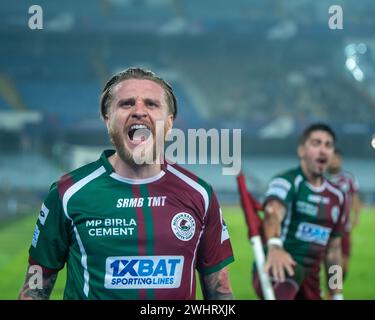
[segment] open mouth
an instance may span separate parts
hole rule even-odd
[[[323,158],[318,158],[317,160],[318,164],[323,165],[327,164],[327,159]]]
[[[131,125],[128,130],[128,136],[130,140],[131,141],[136,144],[139,144],[145,141],[149,138],[151,134],[151,130],[150,129],[147,125],[143,124],[133,124],[135,125]]]

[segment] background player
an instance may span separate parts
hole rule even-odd
[[[53,184],[42,206],[29,252],[29,264],[42,270],[43,282],[42,288],[32,286],[30,280],[34,273],[27,273],[25,283],[20,294],[20,299],[48,299],[53,288],[58,272],[67,262],[67,280],[63,299],[195,299],[195,270],[199,270],[204,299],[231,299],[232,295],[226,265],[233,261],[232,251],[229,237],[216,196],[210,185],[178,166],[158,161],[163,153],[157,151],[158,136],[164,138],[171,129],[177,113],[177,103],[171,87],[163,80],[151,72],[136,68],[132,68],[116,74],[107,82],[101,97],[101,113],[115,149],[104,151],[100,159],[63,176],[59,181]],[[141,163],[143,157],[154,161]]]
[[[266,239],[268,253],[265,268],[272,276],[276,299],[320,299],[320,286],[319,275],[321,262],[326,257],[327,265],[341,265],[342,261],[341,250],[341,237],[344,226],[344,197],[342,192],[331,184],[324,176],[334,151],[335,135],[329,126],[322,124],[313,124],[304,130],[300,138],[298,149],[298,154],[300,161],[300,166],[276,176],[270,182],[265,196],[264,207],[265,217],[263,226]],[[259,296],[261,296],[258,276],[255,272],[253,280],[255,288]],[[340,298],[340,289],[336,289],[334,293]]]
[[[352,227],[354,227],[358,224],[361,207],[361,202],[359,196],[359,183],[353,174],[347,171],[342,168],[342,154],[340,150],[336,148],[332,160],[328,169],[328,178],[339,187],[346,197],[347,221],[344,234],[342,240],[343,268],[343,275],[345,280],[348,269],[349,260],[351,253],[351,233]]]

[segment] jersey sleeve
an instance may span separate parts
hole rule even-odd
[[[332,230],[331,237],[342,237],[344,234],[346,229],[346,225],[349,218],[349,211],[347,210],[347,206],[348,202],[347,199],[347,195],[343,194],[343,201],[339,208],[340,212],[339,217],[333,229]]]
[[[197,270],[203,274],[209,274],[218,271],[230,263],[234,261],[233,253],[227,227],[224,221],[222,212],[216,196],[214,192],[212,194],[210,203],[205,220],[205,225],[201,240],[199,245],[197,257]]]
[[[51,186],[49,193],[42,205],[36,224],[31,245],[29,251],[30,258],[33,261],[48,269],[58,270],[63,269],[68,253],[71,225],[70,221],[66,217],[63,211],[62,204],[56,183]]]
[[[264,204],[273,199],[276,199],[280,201],[285,206],[292,201],[294,192],[294,188],[292,183],[290,179],[288,177],[280,175],[281,176],[276,176],[272,178],[268,185],[265,195]]]

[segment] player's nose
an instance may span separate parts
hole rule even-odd
[[[148,116],[147,115],[147,109],[145,104],[141,99],[137,99],[135,104],[134,107],[133,109],[132,107],[132,117],[140,118]]]
[[[327,156],[329,153],[330,152],[330,148],[322,144],[319,149],[319,154],[322,155]]]

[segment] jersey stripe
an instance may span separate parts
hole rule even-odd
[[[89,275],[87,263],[87,255],[80,237],[78,231],[76,227],[74,225],[74,230],[81,253],[82,257],[81,258],[81,264],[84,270],[84,286],[83,290],[86,297],[88,297],[89,289]]]
[[[294,183],[294,185],[295,191],[293,192],[297,193],[299,189],[299,186],[303,179],[304,178],[300,175],[299,175],[295,178]]]
[[[66,216],[69,220],[72,220],[69,215],[68,213],[67,206],[68,202],[73,195],[88,183],[96,178],[105,172],[105,167],[101,166],[90,174],[77,182],[70,187],[68,189],[64,194],[63,197],[63,206],[64,212]]]
[[[88,183],[96,178],[105,172],[105,167],[101,166],[90,174],[77,182],[70,187],[68,189],[64,194],[63,199],[63,206],[64,212],[67,218],[71,220],[80,250],[82,255],[81,260],[81,264],[83,268],[84,272],[84,285],[83,290],[86,297],[88,297],[89,289],[89,275],[87,263],[87,255],[77,229],[74,225],[73,219],[69,216],[67,208],[68,202],[72,196]]]
[[[192,294],[193,287],[193,283],[195,268],[194,268],[196,256],[197,250],[198,247],[201,239],[201,237],[204,231],[204,225],[201,231],[198,239],[197,242],[194,252],[192,261],[191,266],[190,286],[190,297]]]
[[[142,256],[146,256],[147,255],[145,243],[147,239],[146,234],[146,230],[145,217],[143,211],[143,207],[135,207],[134,209],[136,213],[137,229],[137,252],[134,253],[134,255]],[[132,197],[137,198],[141,198],[141,196],[140,185],[133,185],[132,188]],[[140,300],[147,300],[147,289],[136,289],[138,297],[137,299]]]
[[[330,191],[338,196],[340,203],[341,204],[342,204],[344,199],[343,200],[343,195],[341,191],[338,189],[334,187],[330,184],[326,182],[325,182],[327,186],[327,187]]]
[[[154,226],[152,213],[151,208],[146,205],[142,207],[143,211],[145,226],[146,239],[148,240],[146,243],[146,255],[150,255],[150,256],[154,255]],[[146,185],[140,185],[140,194],[144,199],[148,199],[149,195],[148,190]],[[153,289],[147,289],[147,299],[150,300],[154,300],[155,298],[155,290]]]
[[[287,214],[282,231],[281,239],[283,242],[285,241],[289,230],[289,226],[291,222],[292,210],[292,205],[290,202],[287,206]]]
[[[170,165],[167,165],[167,170],[181,179],[189,185],[198,191],[202,196],[204,200],[205,205],[205,209],[204,214],[205,215],[208,209],[209,203],[209,197],[207,191],[199,184],[190,178]]]
[[[288,234],[289,228],[291,222],[292,216],[292,205],[293,201],[287,205],[287,213],[283,226],[281,234],[281,240],[284,242],[286,239]],[[298,175],[294,180],[294,189],[293,191],[294,195],[297,194],[301,183],[303,181],[303,177],[300,175]]]
[[[169,165],[167,165],[167,170],[181,179],[189,185],[198,191],[202,196],[204,200],[205,205],[205,209],[203,218],[204,220],[209,206],[209,197],[207,191],[199,184],[184,174],[173,167]],[[203,227],[200,234],[195,248],[191,266],[190,287],[190,295],[192,294],[193,286],[193,282],[195,269],[194,267],[197,253],[197,249],[199,245],[201,237],[203,233],[204,229],[204,227]]]

